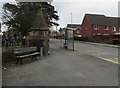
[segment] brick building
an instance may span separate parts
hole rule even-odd
[[[82,31],[81,26],[80,24],[67,24],[67,27],[72,28],[73,28],[74,32],[74,36],[81,37],[81,29]]]
[[[120,18],[116,17],[106,17],[105,15],[89,14],[85,14],[82,24],[81,36],[86,37],[88,37],[91,41],[102,42],[110,42],[115,39],[120,38],[120,25],[118,21],[120,20]]]

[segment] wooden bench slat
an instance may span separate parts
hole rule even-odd
[[[41,54],[39,52],[35,52],[35,53],[25,55],[19,56],[16,57],[18,58],[22,58],[31,56]]]
[[[23,47],[23,48],[17,48],[17,49],[14,49],[14,53],[16,55],[17,62],[16,63],[18,63],[20,60],[22,64],[22,58],[29,57],[29,56],[32,56],[32,58],[38,59],[36,58],[37,55],[40,55],[40,52],[38,52],[36,47]],[[33,57],[34,56],[34,57]]]

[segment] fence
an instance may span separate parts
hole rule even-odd
[[[8,47],[13,46],[11,47],[16,46],[21,46],[25,45],[25,39],[19,39],[21,38],[15,39],[9,39],[3,38],[2,41],[2,47]]]

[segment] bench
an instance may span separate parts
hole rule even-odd
[[[37,61],[37,56],[41,54],[40,53],[37,49],[36,47],[22,47],[24,48],[19,48],[13,49],[13,51],[16,57],[16,64],[18,64],[20,62],[22,65],[22,59],[24,58],[31,57],[31,59],[36,59]]]

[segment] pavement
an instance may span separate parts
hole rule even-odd
[[[95,45],[103,46],[116,48],[120,48],[120,46],[117,45],[107,44],[98,43],[88,42],[79,41],[79,42],[84,43]],[[77,42],[77,41],[76,40],[76,42]]]
[[[60,48],[58,42],[55,41],[57,40],[54,40],[50,41],[50,55],[48,56],[39,57],[39,59],[34,61],[29,60],[24,61],[24,64],[20,65],[20,64],[17,65],[13,62],[6,64],[6,70],[3,69],[3,86],[117,86],[118,84],[118,65],[113,63],[102,60],[92,55],[87,54],[80,51],[75,51],[67,50]]]

